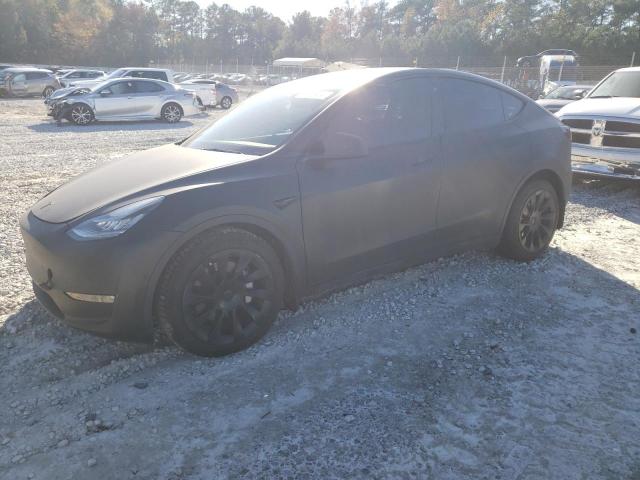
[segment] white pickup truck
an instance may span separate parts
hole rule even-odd
[[[608,75],[581,100],[568,104],[555,114],[563,123],[571,128],[572,136],[572,169],[574,173],[597,177],[607,177],[640,180],[640,67],[618,69]]]

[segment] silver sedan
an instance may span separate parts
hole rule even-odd
[[[95,120],[108,120],[112,121],[129,120],[162,119],[170,123],[178,122],[183,117],[200,113],[204,109],[195,94],[180,87],[161,80],[124,78],[119,78],[101,83],[92,88],[72,87],[57,91],[45,101],[51,116],[58,120],[66,119],[78,125],[85,125]]]

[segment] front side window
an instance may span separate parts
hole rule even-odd
[[[608,77],[590,93],[589,98],[631,97],[636,98],[640,98],[640,71],[616,71]]]
[[[425,78],[411,78],[396,81],[389,84],[382,83],[366,86],[342,99],[333,114],[326,138],[336,134],[344,134],[359,137],[368,148],[423,140],[430,136],[431,128],[430,111],[432,80]]]
[[[132,81],[123,81],[121,82],[117,82],[110,85],[106,90],[110,91],[114,95],[121,95],[130,94],[135,92],[134,86]]]
[[[153,82],[137,81],[133,83],[135,83],[135,88],[137,93],[155,93],[164,91],[163,87]]]

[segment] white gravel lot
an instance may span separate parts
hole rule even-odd
[[[0,106],[0,479],[118,479],[334,478],[533,479],[640,479],[640,315],[640,185],[601,182],[577,183],[568,208],[566,227],[556,235],[551,251],[541,260],[525,265],[504,260],[491,253],[471,253],[438,261],[371,282],[281,315],[268,336],[249,350],[221,359],[198,359],[171,347],[156,348],[101,339],[73,330],[52,318],[34,300],[24,262],[17,218],[43,194],[74,175],[130,152],[178,140],[222,113],[218,111],[171,126],[158,122],[57,127],[48,120],[40,100],[2,100]]]

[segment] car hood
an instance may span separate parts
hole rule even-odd
[[[540,99],[535,102],[546,108],[560,108],[574,101],[575,100],[559,99]]]
[[[41,220],[52,223],[64,223],[102,207],[134,195],[139,192],[149,191],[175,180],[199,173],[217,169],[241,162],[257,158],[256,156],[199,150],[172,145],[168,145],[133,154],[100,167],[78,177],[56,189],[37,202],[31,209],[32,213]]]
[[[67,83],[73,87],[86,87],[91,88],[104,81],[107,79],[103,77],[98,79],[93,80],[73,81]]]
[[[68,88],[63,88],[55,90],[48,98],[49,101],[58,100],[66,97],[72,94],[85,94],[90,92],[89,87],[66,87]]]
[[[640,98],[623,97],[617,98],[588,98],[573,102],[562,108],[557,114],[560,115],[583,115],[606,116],[631,117],[640,118]]]

